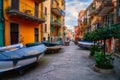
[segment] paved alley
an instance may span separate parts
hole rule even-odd
[[[9,76],[4,76],[4,79],[2,80],[120,80],[120,68],[118,66],[120,63],[120,59],[115,58],[117,59],[114,60],[118,60],[114,63],[115,65],[115,70],[116,72],[112,74],[103,74],[95,72],[92,67],[95,62],[94,63],[94,59],[89,57],[89,51],[87,50],[83,50],[79,48],[71,42],[70,46],[63,46],[63,49],[58,53],[52,54],[48,54],[44,55],[44,57],[40,59],[39,63],[35,66],[34,66],[30,69],[24,72],[26,73],[22,75],[18,75],[13,72],[12,74],[9,74]]]

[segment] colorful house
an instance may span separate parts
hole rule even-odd
[[[74,40],[75,44],[77,44],[79,39],[81,39],[79,37],[80,33],[80,29],[79,26],[75,26],[74,29]]]
[[[46,22],[44,22],[42,26],[43,38],[45,40],[50,41],[50,18],[51,10],[50,3],[51,5],[51,0],[45,0],[47,1],[43,2],[43,14],[47,15],[46,16]]]
[[[93,1],[88,7],[85,12],[86,12],[87,17],[85,21],[87,21],[86,27],[88,27],[85,29],[89,28],[91,29],[87,31],[92,31],[92,30],[100,28],[98,27],[106,26],[110,26],[114,24],[116,24],[120,22],[120,5],[119,7],[120,3],[120,0],[93,0]],[[109,38],[106,42],[107,46],[107,51],[110,52],[111,52],[118,49],[119,46],[117,46],[119,43],[120,40],[118,39],[116,40],[112,38],[110,40]],[[117,41],[118,43],[116,43]]]
[[[5,34],[4,32],[5,37],[4,35],[5,41],[5,45],[9,45],[18,43],[22,43],[24,44],[34,42],[38,42],[42,40],[42,23],[46,22],[45,21],[45,16],[42,12],[42,2],[45,0],[4,0],[4,10],[3,8],[4,14],[4,18],[5,26],[4,25]]]
[[[64,21],[65,14],[64,9],[65,11],[65,0],[46,0],[43,4],[43,14],[44,12],[47,17],[45,18],[47,19],[45,23],[43,25],[43,37],[45,40],[52,41],[58,41],[56,40],[60,37],[63,38],[63,31],[64,29],[63,28],[65,20]]]
[[[84,27],[85,29],[84,24],[84,14],[85,10],[80,10],[78,17],[78,26],[80,30],[79,34],[80,32],[79,37],[79,39],[83,39],[83,36],[85,32],[85,31]]]
[[[51,25],[50,24],[51,28],[51,32],[50,35],[52,39],[53,37],[55,42],[60,36],[61,38],[63,34],[62,30],[63,31],[64,22],[64,18],[65,12],[64,13],[65,7],[64,9],[65,5],[65,1],[63,0],[51,0],[51,21],[50,19]]]

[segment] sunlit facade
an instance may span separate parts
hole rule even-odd
[[[40,42],[42,39],[42,23],[46,22],[45,21],[45,16],[42,12],[42,2],[39,0],[4,0],[4,10],[3,8],[4,14],[4,20],[5,24],[4,28],[5,32],[4,35],[5,41],[5,45],[9,45],[13,44],[22,43],[24,44],[34,42]]]

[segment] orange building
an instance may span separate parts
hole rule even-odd
[[[41,24],[45,22],[45,17],[42,13],[42,1],[45,1],[43,0],[4,0],[4,10],[5,26],[5,45],[9,45],[18,43],[22,43],[24,44],[34,42],[38,42],[42,40],[42,26]]]

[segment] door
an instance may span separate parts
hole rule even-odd
[[[19,24],[15,23],[10,23],[10,40],[11,44],[15,44],[19,43]]]
[[[35,2],[35,16],[38,17],[38,3]]]
[[[35,42],[39,42],[39,29],[37,28],[34,29],[35,38]]]
[[[18,10],[19,10],[19,0],[11,0],[11,9]]]

